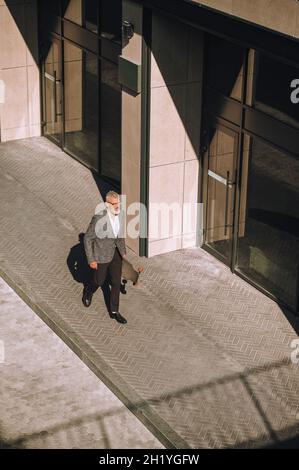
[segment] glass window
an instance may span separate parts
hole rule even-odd
[[[98,123],[98,58],[93,54],[85,51],[66,41],[64,43],[64,67],[65,97],[65,148],[86,164],[94,169],[98,170],[98,151],[97,147]]]
[[[96,0],[63,0],[63,14],[64,18],[73,22],[95,33],[99,32],[98,31],[98,6],[99,2]]]
[[[236,150],[237,146],[237,134],[226,128],[222,127],[209,129],[208,173],[207,184],[206,220],[205,235],[206,242],[214,250],[224,258],[228,260],[231,253],[231,244],[235,193],[234,188]]]
[[[243,69],[243,48],[214,36],[209,36],[207,51],[208,56],[207,61],[207,78],[208,86],[220,92],[226,96],[239,101],[242,99]]]
[[[262,54],[256,54],[255,70],[256,78],[254,98],[253,106],[257,109],[278,119],[294,127],[299,128],[299,104],[293,103],[291,99],[291,94],[293,90],[290,83],[295,79],[299,79],[299,69],[279,62]]]
[[[299,233],[299,158],[283,152],[258,139],[245,136],[242,183],[243,189],[241,198],[237,268],[245,275],[289,305],[296,309],[296,293],[298,285],[299,247],[298,241]]]
[[[61,72],[61,52],[60,54],[61,46],[60,41],[52,38],[52,43],[44,61],[44,110],[44,134],[50,136],[59,144],[61,143],[62,121],[62,113]]]
[[[46,3],[47,5],[47,7],[50,11],[52,15],[60,16],[60,0],[51,0],[51,2],[48,2],[44,0],[43,1],[42,3]]]
[[[84,19],[84,24],[85,28],[95,33],[98,33],[98,8],[99,2],[96,0],[85,0],[84,3],[84,13],[83,11]]]
[[[121,177],[121,90],[118,81],[118,65],[103,59],[101,61],[101,148],[101,174],[119,182]]]
[[[246,104],[250,106],[253,106],[253,96],[255,79],[256,67],[255,69],[256,53],[257,53],[254,49],[250,49],[249,51],[248,49],[247,64],[247,77],[246,90],[246,94],[245,101],[246,99]]]
[[[122,0],[102,0],[100,4],[100,25],[101,37],[121,44],[122,34]]]
[[[60,1],[58,0],[53,1],[49,2],[46,0],[39,0],[38,4],[39,10],[39,18],[38,22],[40,42],[40,46],[43,47],[43,42],[48,40],[49,33],[53,31],[60,35]]]
[[[73,22],[81,26],[83,25],[83,5],[82,0],[63,0],[63,14],[64,18]]]

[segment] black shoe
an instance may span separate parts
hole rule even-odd
[[[111,312],[110,316],[118,322],[124,324],[128,323],[127,322],[127,320],[118,312]]]
[[[89,307],[91,305],[92,299],[93,294],[91,290],[87,289],[84,289],[83,291],[83,295],[82,300],[83,304],[85,307]]]

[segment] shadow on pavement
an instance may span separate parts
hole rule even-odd
[[[82,284],[82,292],[83,294],[83,289],[91,283],[93,275],[93,270],[89,267],[85,252],[84,245],[84,233],[81,232],[79,235],[79,243],[75,245],[71,248],[68,256],[67,261],[68,268],[74,280],[78,283]],[[109,280],[108,278],[101,288],[102,290],[107,311],[109,314],[110,297],[110,293]]]
[[[246,370],[242,373],[235,373],[219,379],[189,387],[180,389],[167,395],[153,397],[146,400],[142,400],[126,405],[134,414],[147,411],[148,407],[166,402],[172,403],[175,398],[191,395],[194,399],[199,394],[204,398],[207,388],[211,397],[218,401],[219,386],[221,386],[223,395],[230,389],[230,384],[236,386],[240,380],[244,385],[246,392],[250,398],[257,414],[264,424],[264,432],[259,431],[248,440],[242,438],[248,437],[246,419],[241,423],[238,432],[235,436],[235,442],[230,444],[220,441],[218,446],[210,444],[207,448],[215,448],[240,449],[253,448],[276,449],[299,449],[299,433],[297,425],[274,430],[273,421],[274,416],[269,416],[269,410],[265,409],[263,402],[269,392],[262,397],[256,393],[253,378],[258,382],[260,374],[278,372],[282,369],[289,366],[289,361],[285,359],[280,361],[266,364]],[[99,414],[91,414],[72,419],[61,423],[45,430],[38,431],[21,437],[9,442],[2,442],[0,436],[0,448],[25,448],[31,446],[30,441],[42,438],[46,439],[62,431],[66,432],[67,438],[71,441],[78,433],[82,432],[81,428],[91,423],[95,423],[98,427],[99,435],[106,450],[112,447],[108,436],[107,427],[110,420],[124,412],[118,409],[112,409]],[[212,414],[216,418],[220,419],[219,410],[213,409]],[[212,429],[208,423],[205,424],[207,434],[211,433]],[[217,437],[217,428],[215,434],[211,437]],[[231,423],[233,429],[234,418]],[[229,385],[229,389],[225,387]]]

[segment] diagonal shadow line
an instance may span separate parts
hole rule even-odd
[[[246,378],[243,378],[242,382],[243,382],[245,387],[247,390],[248,394],[251,398],[251,399],[267,430],[273,441],[277,443],[279,440],[268,419],[259,401],[255,395],[253,390]]]
[[[103,417],[101,419],[97,419],[101,431],[101,435],[104,442],[104,448],[106,449],[110,449],[110,443],[107,432],[106,433],[106,428]]]
[[[231,374],[223,378],[212,381],[192,387],[186,387],[174,392],[165,394],[158,397],[149,398],[148,400],[141,400],[133,404],[125,405],[129,410],[135,414],[140,412],[145,409],[150,407],[150,405],[156,405],[168,400],[181,397],[186,394],[190,395],[194,393],[220,385],[224,385],[237,380],[241,380],[244,384],[247,391],[271,438],[276,443],[280,442],[261,406],[259,401],[256,397],[248,381],[248,377],[283,367],[291,364],[290,360],[285,359],[283,360],[246,370],[242,373]],[[103,430],[103,435],[107,446],[109,446],[109,440],[106,433],[103,421],[105,419],[119,415],[125,410],[112,410],[99,414],[93,414],[74,419],[66,423],[60,424],[47,429],[36,432],[18,439],[6,442],[6,446],[17,447],[23,446],[25,442],[40,437],[40,433],[51,434],[90,422],[95,421],[99,421],[100,428]]]
[[[256,447],[257,444],[259,444],[259,448],[264,449],[299,449],[299,429],[298,425],[293,425],[287,427],[282,430],[284,431],[279,431],[280,439],[274,442],[275,443],[270,443],[266,441],[265,437],[261,437],[257,443],[257,439],[250,439],[241,442],[237,444],[226,447],[226,449],[246,449]]]
[[[114,417],[119,415],[125,412],[125,410],[112,410],[99,414],[91,414],[78,418],[50,427],[47,429],[43,429],[33,433],[24,435],[23,437],[12,440],[5,441],[6,445],[12,447],[22,447],[25,442],[39,438],[43,434],[44,436],[57,433],[61,431],[65,431],[74,427],[78,427],[85,424],[97,421],[101,430],[101,434],[106,446],[105,448],[109,448],[109,439],[107,435],[106,430],[104,423],[104,420],[110,417]]]
[[[149,399],[148,401],[154,402],[158,402],[162,400],[178,397],[184,394],[191,394],[194,390],[199,391],[219,385],[224,385],[229,382],[237,380],[246,380],[249,376],[264,373],[273,369],[277,369],[292,364],[291,359],[282,359],[284,360],[277,361],[273,363],[269,363],[264,365],[255,367],[250,369],[246,368],[243,373],[237,373],[229,375],[225,377],[201,384],[194,387],[186,387],[174,392],[161,395],[161,399],[160,397]]]
[[[157,415],[157,413],[151,406],[151,405],[163,402],[168,398],[172,399],[178,397],[180,397],[184,394],[190,394],[195,391],[199,391],[203,389],[210,388],[215,385],[224,384],[230,381],[245,378],[254,374],[264,373],[269,370],[285,366],[291,363],[290,359],[285,359],[283,360],[270,363],[250,369],[245,369],[244,373],[235,373],[225,377],[192,387],[186,387],[174,392],[163,394],[158,397],[148,398],[147,400],[141,399],[131,401],[131,404],[127,404],[129,400],[122,400],[126,405],[136,416],[141,415],[141,421],[148,420],[148,416],[144,416],[148,413]],[[122,395],[121,389],[118,389]],[[163,420],[166,425],[167,423]],[[154,426],[156,426],[155,422]]]

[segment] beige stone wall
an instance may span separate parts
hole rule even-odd
[[[292,36],[299,37],[299,4],[298,0],[193,0],[194,3],[199,3],[235,16],[263,26],[286,34]]]
[[[192,218],[195,225],[190,229],[186,224],[188,214],[183,211],[184,203],[197,203],[199,168],[199,151],[202,69],[202,36],[200,32],[186,25],[166,17],[153,14],[152,35],[151,101],[150,140],[149,223],[149,256],[196,245],[196,208],[192,208]],[[165,214],[157,215],[157,203],[166,203],[179,210],[176,216],[177,227],[173,230],[172,216],[169,217],[170,236],[164,236],[161,217],[165,222]]]
[[[135,94],[123,88],[122,93],[122,186],[121,191],[126,197],[127,206],[134,202],[140,203],[140,168],[141,146],[141,94]],[[134,36],[123,49],[122,56],[136,63],[141,63],[142,55],[142,6],[130,0],[123,0],[123,19],[131,22],[134,26]],[[127,237],[126,243],[135,253],[139,254],[139,238],[133,238]],[[127,216],[128,224],[134,217],[134,215]]]
[[[37,9],[36,0],[21,0],[9,1],[0,0],[0,141],[5,141],[40,135],[40,82],[38,64]]]

